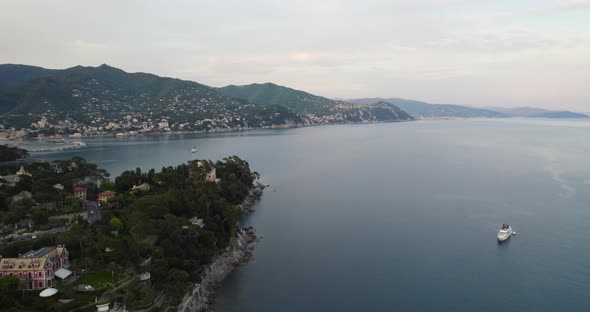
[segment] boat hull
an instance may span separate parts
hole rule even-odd
[[[504,232],[500,231],[497,235],[497,238],[499,242],[501,242],[505,241],[511,237],[513,232],[511,228],[509,228],[508,231]]]

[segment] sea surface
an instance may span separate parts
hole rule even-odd
[[[456,120],[314,127],[277,130],[262,130],[220,135],[181,135],[150,137],[88,139],[86,149],[34,155],[49,159],[59,159],[79,155],[107,169],[115,176],[125,170],[140,167],[144,170],[178,164],[191,159],[218,159],[235,154],[247,160],[269,185],[254,214],[244,217],[244,224],[253,225],[262,239],[255,252],[256,260],[233,274],[219,291],[216,311],[571,311],[590,311],[590,122],[579,120],[540,120],[499,119],[495,120]],[[503,223],[509,223],[518,234],[503,244],[497,244],[496,234]],[[200,150],[197,154],[190,153],[194,145]]]

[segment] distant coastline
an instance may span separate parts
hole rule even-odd
[[[169,135],[195,134],[214,135],[252,131],[259,130],[282,129],[291,129],[308,127],[331,126],[337,125],[364,124],[396,123],[401,122],[416,121],[414,120],[390,120],[386,121],[375,121],[347,122],[315,124],[280,125],[263,127],[253,127],[237,129],[217,129],[211,130],[167,131],[143,133],[115,133],[86,135],[73,137],[68,138],[78,140],[71,143],[83,143],[79,145],[72,144],[66,145],[60,142],[56,142],[56,140],[63,140],[67,141],[67,139],[49,138],[4,140],[0,141],[1,144],[15,145],[26,149],[32,153],[61,152],[59,151],[82,149],[87,146],[83,141],[84,139],[103,138],[122,138],[145,137],[153,137]],[[37,148],[29,149],[27,147],[38,145],[50,145],[55,143],[55,146],[49,146],[38,149]],[[447,119],[465,119],[463,118],[430,118],[424,120]]]

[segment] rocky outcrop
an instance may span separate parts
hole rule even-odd
[[[203,273],[201,283],[194,285],[191,292],[187,293],[178,309],[179,312],[205,312],[212,311],[214,300],[215,292],[221,284],[223,280],[237,268],[241,264],[247,263],[253,259],[253,250],[258,240],[254,230],[250,227],[245,229],[240,229],[236,238],[233,239],[231,244],[224,253],[216,257]]]
[[[251,213],[255,211],[255,208],[254,208],[256,201],[260,199],[263,193],[264,188],[265,190],[265,185],[257,181],[252,189],[240,206],[241,211],[247,213]]]
[[[239,229],[237,235],[230,243],[225,252],[215,258],[202,274],[201,283],[193,285],[192,290],[186,294],[178,308],[178,312],[208,312],[213,310],[215,292],[219,287],[225,278],[235,270],[239,265],[247,263],[253,259],[253,251],[258,241],[256,234],[253,227]],[[260,199],[263,193],[265,186],[257,181],[249,194],[240,206],[241,211],[246,213],[253,212],[256,201]]]

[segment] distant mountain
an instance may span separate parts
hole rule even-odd
[[[507,117],[503,114],[492,110],[448,104],[432,104],[419,101],[396,98],[363,98],[361,99],[355,99],[347,100],[347,102],[356,103],[363,103],[367,104],[381,102],[385,102],[393,104],[417,118],[454,118],[452,117],[463,118],[486,117],[488,118]]]
[[[527,107],[507,108],[503,108],[495,107],[496,108],[489,108],[509,116],[514,117],[539,118],[589,118],[589,116],[584,114],[567,111],[552,111],[544,109],[539,108]]]
[[[312,122],[318,122],[317,118],[321,119],[320,123],[332,121],[341,122],[395,121],[400,120],[413,120],[411,116],[398,107],[390,103],[376,101],[375,103],[361,103],[357,104],[334,100],[312,94],[302,91],[270,83],[254,84],[240,86],[232,85],[216,89],[223,94],[230,97],[243,99],[253,103],[264,105],[282,105],[303,116]]]
[[[589,116],[584,114],[567,111],[553,111],[549,112],[528,116],[531,118],[590,118]]]
[[[47,69],[39,67],[34,66],[11,64],[0,64],[0,91],[7,89],[11,87],[32,79],[40,77],[49,76],[57,72],[56,70]]]
[[[548,110],[538,108],[528,107],[505,108],[501,107],[488,107],[488,109],[493,110],[499,112],[508,116],[517,117],[528,117],[526,116],[541,114],[549,112]]]
[[[88,67],[78,66],[62,70],[45,71],[34,69],[35,74],[40,76],[12,86],[0,92],[0,114],[4,114],[3,124],[10,125],[24,119],[17,115],[45,117],[53,124],[72,116],[78,122],[90,128],[108,121],[118,125],[128,125],[128,121],[121,118],[132,116],[139,123],[156,123],[162,119],[168,120],[181,128],[227,129],[235,127],[262,127],[287,124],[300,124],[301,120],[295,113],[282,106],[262,106],[224,96],[212,88],[195,82],[163,77],[145,73],[130,73],[104,64],[98,67]],[[19,77],[23,77],[29,66],[18,65],[12,69]],[[103,128],[109,126],[108,122]]]

